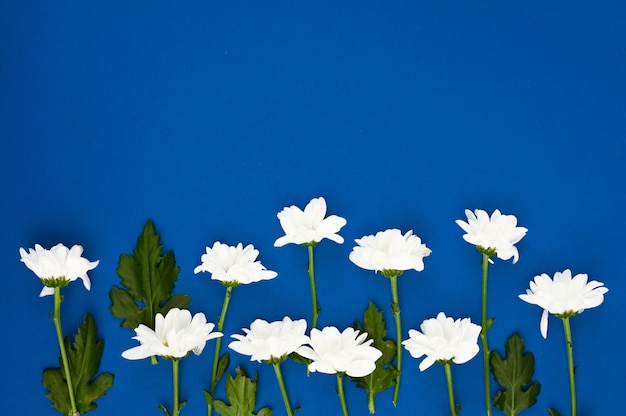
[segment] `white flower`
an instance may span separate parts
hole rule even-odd
[[[424,320],[420,326],[421,332],[413,329],[409,329],[409,338],[401,343],[414,359],[426,355],[419,365],[420,371],[424,371],[437,361],[452,361],[457,364],[462,364],[470,360],[479,352],[478,339],[481,330],[481,326],[475,324],[468,318],[455,320],[446,316],[444,312],[440,312],[436,318]]]
[[[514,246],[524,237],[528,230],[523,227],[517,227],[517,218],[513,215],[505,215],[496,209],[490,217],[485,210],[476,209],[473,213],[470,209],[466,209],[467,222],[460,220],[456,220],[456,223],[467,233],[463,235],[464,240],[487,251],[494,251],[499,259],[506,260],[513,258],[513,263],[517,263],[519,256],[518,249]]]
[[[204,313],[197,313],[192,317],[189,310],[174,308],[168,311],[165,317],[160,313],[156,314],[154,330],[142,324],[135,329],[136,336],[132,338],[138,340],[141,345],[127,350],[122,353],[123,357],[130,360],[137,360],[157,355],[169,359],[179,359],[184,357],[192,351],[197,355],[202,352],[208,340],[221,337],[223,334],[219,332],[212,332],[215,326],[212,322],[208,324]]]
[[[251,243],[245,247],[240,243],[235,247],[224,244],[215,241],[212,248],[206,247],[206,253],[202,255],[201,260],[202,263],[194,269],[194,273],[204,272],[208,272],[212,274],[211,279],[234,284],[247,284],[264,280],[268,280],[277,276],[276,272],[266,269],[257,259],[259,252]]]
[[[359,245],[354,247],[349,257],[352,262],[363,269],[378,271],[393,270],[403,271],[413,269],[421,272],[424,268],[423,258],[429,256],[431,252],[411,230],[403,235],[399,229],[389,229],[379,232],[374,235],[368,235],[354,241]]]
[[[375,362],[382,356],[382,352],[371,346],[373,339],[365,341],[368,333],[362,333],[350,327],[341,332],[335,327],[329,326],[320,330],[313,328],[310,335],[310,346],[302,346],[296,352],[306,358],[313,360],[308,367],[311,372],[319,372],[328,374],[345,373],[353,377],[363,377],[373,372],[376,366]]]
[[[99,260],[91,262],[82,256],[83,251],[83,247],[79,245],[75,245],[70,249],[60,243],[48,250],[36,243],[34,250],[30,248],[28,253],[22,248],[19,250],[22,262],[39,277],[45,286],[40,293],[40,296],[50,295],[54,293],[53,287],[62,287],[78,278],[82,279],[85,288],[89,291],[91,284],[87,272],[93,269],[99,264]]]
[[[588,309],[596,307],[603,303],[605,294],[608,290],[603,283],[595,280],[588,282],[588,274],[578,274],[572,278],[571,270],[567,269],[562,272],[556,272],[553,280],[545,273],[535,276],[525,294],[520,294],[519,298],[529,303],[537,305],[544,309],[540,323],[542,337],[547,338],[548,322],[548,313],[554,314],[558,317],[565,316],[569,317]]]
[[[327,208],[325,199],[322,197],[312,199],[308,204],[303,211],[294,205],[285,208],[277,214],[285,235],[277,239],[274,244],[275,247],[281,247],[289,243],[300,244],[315,244],[326,238],[340,244],[344,242],[344,238],[337,234],[342,227],[346,225],[347,221],[343,218],[336,215],[331,215],[325,218]]]
[[[257,319],[250,325],[250,329],[242,328],[246,335],[231,335],[238,341],[232,341],[228,347],[241,354],[251,356],[251,361],[281,361],[287,356],[295,351],[304,344],[309,343],[309,337],[305,335],[307,324],[306,320],[302,319],[293,321],[288,317],[284,317],[282,321],[277,321],[269,323],[265,320]]]

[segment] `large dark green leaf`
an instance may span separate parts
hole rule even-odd
[[[505,348],[506,359],[503,359],[496,351],[492,351],[490,358],[491,371],[497,383],[501,385],[504,389],[497,392],[494,401],[496,407],[508,416],[515,416],[519,414],[524,410],[536,404],[536,400],[541,388],[540,384],[532,382],[535,361],[532,352],[524,352],[525,346],[521,337],[516,332],[508,338]]]
[[[88,312],[74,337],[73,344],[68,338],[64,339],[78,412],[82,414],[97,408],[95,401],[104,395],[108,389],[113,385],[114,374],[106,373],[98,374],[105,341],[97,339],[97,328],[93,318]],[[46,397],[51,401],[54,408],[64,415],[71,414],[71,406],[65,373],[62,364],[57,368],[49,368],[44,370],[42,383],[47,390]]]
[[[160,237],[156,232],[152,221],[148,221],[144,227],[132,255],[120,254],[117,272],[125,289],[113,287],[110,292],[111,305],[110,310],[115,317],[122,318],[121,326],[134,330],[140,323],[154,329],[154,320],[157,313],[165,314],[172,308],[188,309],[191,296],[173,293],[180,269],[176,264],[176,259],[172,250],[164,254],[160,241]]]
[[[230,404],[227,404],[220,400],[215,400],[213,403],[217,412],[223,416],[271,416],[272,412],[270,408],[261,408],[258,413],[254,413],[256,402],[256,380],[252,380],[242,368],[236,367],[236,376],[234,379],[229,373],[226,382],[226,396]],[[206,391],[207,401],[211,397]]]

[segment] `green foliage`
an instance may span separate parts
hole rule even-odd
[[[398,374],[398,370],[390,364],[394,359],[396,355],[396,343],[392,340],[384,338],[387,332],[386,325],[382,312],[378,310],[374,303],[370,301],[367,309],[364,314],[363,328],[357,323],[353,326],[360,331],[364,331],[368,333],[368,339],[374,339],[373,346],[381,351],[384,354],[376,361],[376,369],[370,374],[364,377],[351,377],[351,379],[357,383],[357,386],[365,390],[368,396],[368,406],[370,413],[375,413],[375,398],[377,394],[390,388],[395,386]]]
[[[505,389],[497,392],[494,401],[496,407],[508,416],[516,416],[524,410],[536,404],[536,398],[540,391],[540,384],[532,382],[535,362],[533,354],[529,352],[524,353],[525,346],[521,337],[516,332],[508,338],[505,348],[506,359],[503,359],[496,351],[492,351],[490,359],[491,371],[497,383]]]
[[[218,365],[216,370],[215,383],[219,382],[225,373],[227,369],[230,364],[230,354],[228,351],[224,353],[221,356],[218,361]]]
[[[156,233],[153,223],[149,220],[144,227],[132,256],[124,254],[120,255],[117,273],[121,279],[121,284],[126,290],[114,286],[110,292],[110,298],[112,302],[110,309],[114,316],[123,319],[120,325],[133,330],[142,324],[154,329],[154,320],[157,313],[165,314],[172,308],[188,309],[191,297],[187,295],[177,294],[172,295],[180,268],[176,266],[176,260],[172,250],[163,255],[163,249],[160,243],[160,236]]]
[[[93,317],[87,312],[82,324],[75,335],[73,345],[67,336],[64,341],[66,348],[77,408],[80,414],[93,410],[97,407],[95,401],[104,395],[113,383],[114,375],[109,373],[103,373],[97,376],[104,347],[104,340],[97,340],[97,328]],[[71,405],[65,373],[62,364],[56,368],[49,368],[44,370],[42,383],[47,390],[46,396],[52,403],[53,407],[63,415],[71,414]],[[60,357],[58,362],[62,362]]]
[[[560,413],[553,408],[548,408],[547,410],[550,416],[561,416]]]
[[[256,405],[256,380],[251,379],[241,367],[236,367],[236,377],[234,378],[229,374],[227,378],[226,387],[226,396],[231,405],[228,405],[220,400],[215,400],[213,403],[217,412],[223,416],[272,416],[272,410],[267,407],[260,409],[258,413],[253,413]],[[205,391],[205,395],[208,403],[211,395]]]

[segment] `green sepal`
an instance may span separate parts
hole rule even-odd
[[[497,392],[494,398],[494,403],[496,407],[508,416],[516,416],[526,409],[531,407],[536,404],[536,400],[541,388],[540,384],[532,381],[535,363],[534,356],[531,352],[524,352],[525,346],[521,337],[516,332],[509,337],[505,346],[506,359],[503,359],[496,351],[492,351],[490,357],[491,372],[494,376],[496,382],[501,385],[504,389]]]
[[[375,398],[377,394],[390,388],[395,386],[398,374],[398,370],[394,366],[390,364],[394,359],[397,353],[396,344],[392,339],[384,339],[387,333],[386,324],[382,312],[378,310],[374,303],[370,301],[367,309],[364,314],[363,322],[363,326],[355,322],[354,326],[356,330],[367,332],[368,338],[375,341],[371,344],[382,352],[382,356],[376,361],[376,369],[370,374],[363,377],[351,377],[352,380],[357,383],[357,387],[361,388],[365,390],[368,398],[368,408],[371,413],[375,413]]]
[[[260,409],[257,414],[253,412],[256,405],[256,387],[257,380],[252,380],[241,367],[236,367],[236,375],[234,378],[228,373],[226,384],[226,396],[230,404],[228,405],[224,402],[220,400],[214,400],[213,403],[216,411],[223,416],[272,416],[272,410],[267,407]],[[205,395],[208,403],[210,394],[205,391]]]
[[[218,361],[218,365],[216,371],[216,377],[215,384],[220,381],[226,371],[230,363],[230,353],[227,351],[222,354]]]
[[[113,385],[114,375],[110,373],[102,373],[98,375],[99,368],[105,341],[97,339],[97,327],[91,314],[87,313],[73,338],[73,344],[68,337],[64,339],[76,402],[77,410],[81,415],[97,408],[95,401],[106,394],[106,391]],[[60,366],[56,368],[49,368],[44,370],[42,384],[48,391],[45,396],[52,402],[53,407],[63,415],[71,414],[71,405],[66,378],[61,359],[59,358]]]
[[[180,269],[176,264],[176,259],[173,250],[163,254],[163,249],[160,243],[160,236],[156,233],[153,223],[149,220],[145,225],[132,255],[121,254],[116,272],[120,278],[124,289],[117,287],[112,288],[109,295],[111,300],[110,310],[114,316],[122,319],[120,326],[133,329],[142,324],[154,329],[154,320],[157,313],[165,314],[172,308],[188,309],[191,298],[189,295],[173,294]]]
[[[553,408],[548,408],[547,410],[550,416],[561,416],[559,412]]]

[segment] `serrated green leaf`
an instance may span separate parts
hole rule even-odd
[[[381,351],[382,355],[376,362],[376,369],[370,374],[364,377],[351,377],[352,380],[357,383],[357,387],[364,389],[368,397],[368,406],[370,413],[375,413],[375,397],[379,393],[395,386],[398,374],[398,370],[394,366],[390,364],[394,359],[397,353],[396,344],[392,339],[383,339],[387,333],[385,320],[382,312],[370,301],[367,309],[364,314],[362,330],[358,323],[355,323],[355,328],[364,331],[368,333],[368,339],[374,339],[373,346]]]
[[[229,374],[227,378],[226,387],[226,396],[230,404],[228,405],[224,402],[216,399],[213,403],[216,411],[223,416],[271,416],[272,412],[270,408],[266,408],[260,409],[258,413],[253,413],[256,405],[256,380],[252,380],[243,369],[237,366],[235,379]],[[205,390],[205,396],[211,396]]]
[[[509,416],[516,416],[526,409],[536,404],[536,398],[540,391],[540,384],[532,382],[535,361],[532,352],[524,352],[525,346],[521,337],[515,333],[508,338],[505,348],[506,359],[503,359],[496,351],[492,351],[490,359],[491,371],[494,376],[496,382],[501,385],[504,389],[497,392],[494,401],[495,406],[504,413]]]
[[[144,227],[132,256],[124,254],[120,255],[117,273],[125,290],[117,287],[112,288],[109,295],[112,303],[110,309],[114,316],[122,319],[120,326],[135,330],[141,323],[154,329],[154,320],[157,313],[165,314],[172,308],[188,309],[191,298],[189,295],[173,294],[180,269],[177,265],[173,250],[163,254],[163,249],[160,243],[160,236],[156,233],[153,223],[149,220]]]
[[[95,401],[105,395],[106,391],[113,385],[114,374],[104,373],[97,375],[99,368],[105,342],[97,339],[97,328],[93,318],[88,312],[74,337],[72,344],[68,337],[64,340],[67,352],[67,356],[71,375],[77,410],[82,414],[97,408]],[[44,370],[42,383],[47,390],[46,396],[52,403],[54,408],[64,415],[71,413],[71,406],[65,374],[62,365],[57,368],[51,368]]]

